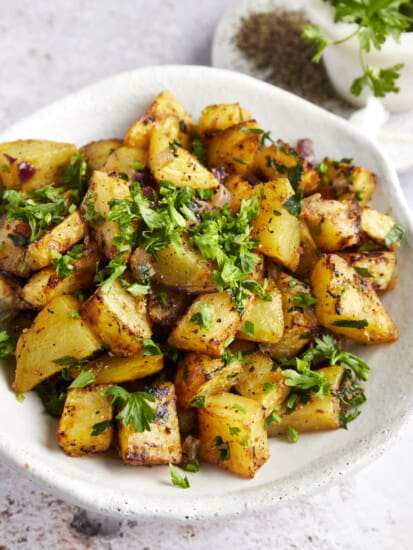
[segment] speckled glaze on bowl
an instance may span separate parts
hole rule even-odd
[[[202,67],[160,66],[120,74],[71,95],[41,110],[15,125],[0,136],[1,141],[22,138],[40,138],[71,141],[79,145],[100,138],[122,136],[132,121],[142,113],[160,90],[171,90],[196,118],[206,104],[238,101],[256,117],[263,128],[271,130],[274,136],[293,142],[298,137],[313,137],[318,157],[353,157],[356,162],[375,171],[381,181],[373,204],[385,210],[391,209],[398,221],[406,226],[408,235],[399,255],[398,271],[400,280],[397,290],[385,297],[384,301],[399,327],[400,339],[396,344],[361,348],[357,351],[372,365],[371,381],[367,384],[368,401],[360,418],[345,431],[303,435],[295,446],[278,439],[271,441],[271,458],[253,480],[247,481],[205,465],[199,474],[190,475],[191,489],[184,490],[171,486],[167,467],[137,468],[124,466],[115,456],[73,459],[66,457],[56,444],[56,422],[42,412],[42,405],[34,393],[29,393],[23,403],[17,402],[10,388],[12,369],[5,366],[0,370],[0,457],[5,461],[69,500],[96,511],[131,516],[155,516],[172,519],[199,519],[239,514],[268,507],[285,500],[296,499],[334,481],[379,456],[404,424],[412,407],[413,383],[413,353],[410,341],[412,309],[410,274],[412,266],[412,229],[407,208],[394,170],[378,148],[343,120],[277,88],[238,73]]]

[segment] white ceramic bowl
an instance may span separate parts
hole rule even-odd
[[[413,31],[402,35],[398,44],[393,38],[388,38],[380,50],[372,49],[366,57],[368,63],[381,68],[386,68],[403,62],[404,66],[396,83],[401,90],[397,93],[390,93],[380,100],[385,108],[392,112],[406,111],[413,108]],[[323,59],[329,78],[336,89],[346,100],[357,106],[365,106],[367,98],[373,94],[369,89],[365,89],[360,96],[356,97],[350,93],[350,86],[354,79],[360,76],[362,72],[359,60],[359,42],[356,37],[342,44],[329,47],[324,52]],[[358,27],[348,24],[334,22],[334,10],[330,5],[320,0],[309,0],[308,12],[313,23],[319,26],[328,37],[334,40],[338,40],[350,35]]]
[[[296,446],[281,440],[271,440],[271,459],[250,482],[204,465],[201,472],[190,476],[191,488],[187,490],[172,487],[167,467],[135,468],[124,466],[117,457],[67,458],[56,444],[56,422],[42,412],[42,404],[33,392],[20,404],[10,389],[12,370],[6,367],[0,369],[0,455],[3,460],[71,501],[98,511],[134,516],[157,516],[165,518],[202,518],[238,514],[271,506],[283,500],[294,499],[334,481],[378,456],[403,425],[412,406],[413,385],[412,350],[410,343],[412,310],[410,275],[412,264],[412,233],[408,211],[394,171],[378,148],[341,119],[277,88],[238,73],[202,67],[163,66],[138,70],[118,75],[96,84],[47,107],[18,123],[0,136],[1,141],[19,138],[42,138],[71,141],[81,145],[91,140],[123,135],[129,124],[141,114],[160,90],[170,89],[196,118],[206,104],[238,101],[256,116],[263,128],[272,130],[274,136],[293,142],[297,137],[313,137],[318,157],[354,157],[355,162],[374,170],[379,176],[380,184],[375,200],[376,205],[385,210],[391,209],[396,219],[407,227],[409,244],[405,243],[399,255],[400,282],[396,291],[386,296],[385,302],[400,328],[400,339],[396,344],[364,348],[360,352],[372,366],[371,380],[367,385],[368,400],[359,419],[348,429],[327,433],[302,435]]]

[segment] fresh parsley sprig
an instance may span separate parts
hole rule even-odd
[[[396,83],[404,64],[396,64],[387,68],[378,68],[368,63],[365,56],[373,49],[380,50],[387,38],[391,36],[394,40],[399,41],[401,34],[409,30],[412,24],[412,19],[408,14],[404,13],[403,8],[410,3],[409,0],[393,0],[389,1],[377,0],[323,0],[332,5],[335,11],[335,22],[342,22],[357,25],[356,30],[340,40],[333,40],[323,35],[319,27],[312,25],[306,25],[302,37],[316,46],[316,53],[313,58],[314,62],[318,63],[327,47],[333,45],[337,45],[356,37],[359,42],[359,56],[362,72],[361,76],[355,79],[352,84],[350,90],[353,95],[359,96],[365,86],[370,88],[376,97],[383,97],[390,92],[398,92],[399,88]]]
[[[73,246],[65,255],[60,254],[58,251],[54,250],[51,251],[52,259],[52,265],[55,265],[56,274],[61,277],[66,277],[70,275],[74,270],[74,260],[78,259],[82,256],[83,250],[83,244]]]
[[[5,330],[0,330],[0,358],[4,358],[12,356],[14,354],[16,346],[16,339],[12,336]]]

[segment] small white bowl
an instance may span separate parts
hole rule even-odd
[[[408,238],[399,255],[399,286],[384,299],[399,328],[400,338],[396,344],[361,348],[360,354],[372,365],[371,381],[367,384],[368,401],[360,417],[348,429],[319,434],[303,434],[296,446],[275,438],[270,442],[271,458],[253,480],[247,481],[204,464],[200,473],[190,476],[191,488],[185,491],[172,486],[167,467],[135,468],[126,466],[115,456],[100,456],[84,458],[69,458],[58,448],[56,440],[56,421],[44,414],[40,399],[32,392],[19,404],[11,390],[12,370],[5,365],[0,368],[0,458],[74,503],[102,512],[134,516],[155,516],[172,519],[198,519],[239,514],[272,506],[281,501],[295,499],[337,480],[379,456],[404,423],[412,407],[413,385],[411,334],[412,304],[411,296],[412,232],[408,211],[394,170],[377,146],[340,118],[278,88],[238,73],[205,67],[161,66],[124,73],[102,81],[45,108],[16,124],[0,136],[0,141],[22,138],[40,138],[70,141],[80,145],[100,138],[122,136],[132,121],[142,114],[158,92],[167,89],[177,96],[195,118],[206,104],[238,101],[253,114],[264,128],[272,131],[273,135],[294,143],[300,137],[313,137],[318,158],[328,155],[336,158],[353,157],[355,162],[376,171],[380,182],[374,204],[384,210],[391,209],[395,218],[407,228]]]
[[[380,50],[373,49],[366,55],[366,59],[369,64],[382,68],[386,68],[400,63],[405,64],[396,83],[401,90],[397,93],[390,93],[380,100],[385,108],[391,112],[406,111],[413,108],[413,32],[403,33],[398,44],[393,38],[388,38]],[[326,49],[323,56],[324,63],[329,77],[336,90],[348,101],[358,107],[364,106],[372,92],[366,88],[358,98],[350,93],[350,86],[354,79],[360,76],[362,72],[359,59],[359,42],[357,38],[353,38],[342,44],[331,46]],[[309,16],[314,24],[318,25],[325,35],[334,40],[338,40],[350,35],[358,27],[354,24],[334,23],[334,10],[331,5],[319,0],[309,0],[308,11]]]

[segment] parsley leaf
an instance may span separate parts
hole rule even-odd
[[[88,369],[88,370],[80,372],[78,376],[72,381],[68,388],[70,389],[79,388],[83,388],[91,384],[95,381],[95,376],[93,372],[93,369]]]
[[[58,251],[54,250],[51,251],[52,259],[51,263],[55,266],[56,274],[61,277],[66,277],[72,273],[74,269],[73,261],[80,258],[83,252],[83,244],[73,246],[65,255],[60,254]]]
[[[99,422],[93,425],[91,434],[92,436],[96,436],[100,435],[105,431],[112,426],[113,423],[112,420],[107,420]]]
[[[330,394],[330,384],[322,373],[310,370],[307,366],[301,367],[300,372],[292,369],[286,369],[282,371],[285,378],[285,383],[287,386],[296,388],[302,390],[310,390],[315,391],[315,397],[321,398]]]
[[[199,311],[193,314],[190,320],[194,323],[208,331],[212,328],[212,323],[214,315],[214,306],[209,304],[202,304],[202,302],[199,306]]]
[[[6,330],[0,330],[0,358],[5,358],[13,355],[15,351],[16,345],[16,339],[10,335],[8,333]]]
[[[69,164],[65,168],[61,180],[62,183],[69,187],[73,187],[72,195],[74,202],[78,205],[80,204],[86,191],[87,185],[87,180],[86,176],[87,172],[87,164],[85,159],[81,154],[76,154],[71,157]]]
[[[305,292],[296,292],[292,297],[292,299],[295,305],[294,309],[296,308],[300,309],[304,309],[310,307],[318,302],[318,299]]]
[[[238,328],[238,330],[248,336],[253,337],[255,333],[255,330],[254,323],[250,322],[251,321],[246,321],[244,325]]]
[[[120,419],[125,426],[132,424],[135,432],[151,431],[150,423],[154,421],[156,417],[155,409],[147,402],[156,402],[155,396],[147,392],[138,391],[133,393],[129,392],[120,386],[114,385],[107,389],[103,394],[113,397],[112,404],[117,405],[121,408],[116,417],[119,421]]]
[[[192,153],[199,161],[202,164],[206,166],[207,164],[207,155],[206,148],[204,144],[200,139],[196,138],[192,141]]]
[[[181,476],[175,466],[171,463],[169,463],[169,467],[171,478],[172,484],[175,486],[185,489],[190,487],[190,484],[187,476]]]
[[[387,234],[384,239],[384,242],[385,246],[389,248],[391,245],[399,242],[403,239],[405,232],[405,231],[402,225],[398,224],[394,224],[393,226]]]
[[[361,329],[364,328],[368,326],[368,322],[366,319],[354,320],[342,319],[340,319],[335,321],[331,324],[338,327],[353,328]]]
[[[144,355],[147,356],[161,355],[162,353],[161,349],[160,348],[152,339],[148,338],[143,340]]]
[[[303,191],[299,191],[293,195],[283,204],[283,208],[289,212],[291,214],[297,218],[300,214],[302,209],[303,203]]]
[[[299,435],[297,431],[292,427],[288,425],[286,428],[286,434],[288,439],[291,443],[295,443],[298,441],[299,437]]]

